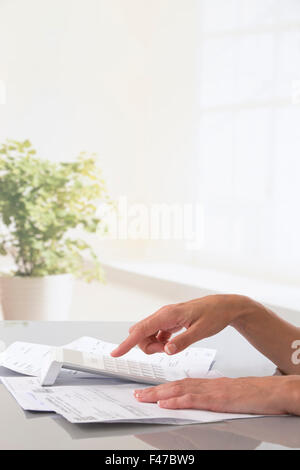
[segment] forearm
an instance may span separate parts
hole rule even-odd
[[[295,341],[300,340],[300,329],[288,323],[280,318],[273,312],[262,305],[246,297],[240,296],[234,296],[234,301],[236,306],[237,314],[230,324],[238,331],[258,350],[276,364],[283,373],[291,375],[300,375],[300,366],[293,363],[292,358],[293,352],[292,345]]]

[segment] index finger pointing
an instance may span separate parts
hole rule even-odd
[[[129,335],[115,350],[111,352],[111,356],[116,357],[120,357],[128,352],[134,347],[140,343],[146,338],[158,332],[163,326],[163,318],[152,318],[150,317],[146,320],[145,320],[138,324],[131,330]]]
[[[118,357],[122,356],[128,352],[134,347],[138,344],[144,339],[144,335],[142,335],[140,331],[136,330],[132,331],[129,335],[116,349],[111,352],[111,356],[114,357]]]

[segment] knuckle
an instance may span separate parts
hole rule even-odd
[[[138,345],[139,349],[141,349],[145,354],[149,355],[149,353],[147,351],[147,346],[144,344],[140,344]]]
[[[183,391],[183,387],[181,383],[175,383],[173,386],[172,390],[175,395],[180,395],[182,392]]]
[[[184,395],[184,405],[188,407],[193,406],[194,402],[195,402],[195,398],[193,394],[189,393]]]
[[[181,314],[182,310],[182,304],[168,304],[170,305],[166,305],[158,312],[157,313],[158,315],[162,314],[167,317],[173,316],[171,317],[177,317]]]
[[[193,381],[194,379],[189,378],[185,378],[175,382],[173,383],[176,384],[177,388],[183,392],[185,392],[187,393],[190,388],[193,384]]]
[[[175,312],[181,309],[181,304],[169,304],[164,307],[164,309],[165,311],[174,313]]]
[[[173,315],[177,315],[181,310],[181,306],[179,304],[175,304],[171,306],[170,307],[170,311]]]
[[[150,355],[154,353],[152,352],[151,351],[151,347],[150,349],[151,344],[149,340],[148,339],[144,339],[144,341],[141,341],[138,345],[138,346],[145,354]]]
[[[134,332],[139,334],[142,335],[146,332],[146,323],[144,322],[140,322],[142,323],[137,324],[134,330]]]
[[[166,305],[162,307],[161,311],[165,313],[167,313],[173,310],[174,306],[175,305],[170,304],[168,305]]]
[[[129,333],[132,333],[137,327],[139,323],[137,323],[133,325],[129,328],[128,332],[129,330]]]

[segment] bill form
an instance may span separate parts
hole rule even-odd
[[[145,385],[139,385],[131,383],[126,383],[113,379],[75,379],[71,380],[66,384],[62,378],[60,384],[53,387],[41,387],[37,378],[27,377],[7,378],[3,379],[4,384],[24,410],[31,411],[56,412],[72,424],[97,423],[113,423],[120,422],[168,424],[178,425],[200,423],[209,423],[234,419],[251,418],[255,415],[248,415],[208,412],[199,410],[168,410],[160,408],[157,404],[141,403],[136,401],[133,393],[136,388],[145,388]]]

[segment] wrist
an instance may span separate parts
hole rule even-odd
[[[232,314],[231,318],[230,325],[238,329],[239,327],[243,326],[250,321],[251,323],[255,318],[255,317],[260,315],[266,310],[262,305],[250,298],[246,296],[240,295],[230,295],[230,300],[232,307]]]
[[[284,413],[294,415],[300,416],[300,377],[296,376],[290,376],[285,378],[285,380],[279,392],[280,400],[282,407]]]

